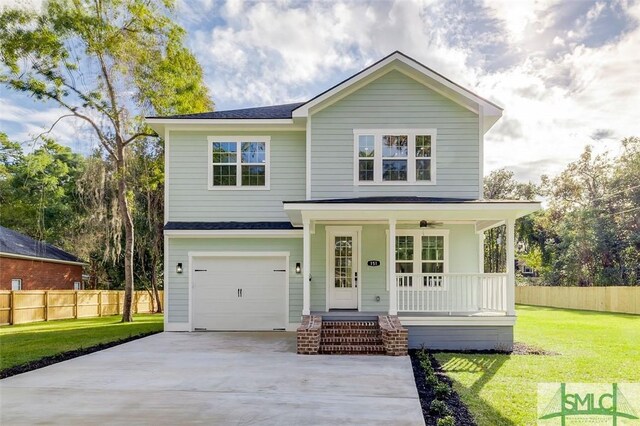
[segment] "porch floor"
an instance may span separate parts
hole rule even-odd
[[[380,311],[362,311],[337,309],[339,310],[319,311],[312,311],[311,314],[321,316],[326,321],[369,320],[374,320],[381,315],[388,315],[388,312]],[[475,312],[398,312],[398,318],[409,317],[413,318],[420,317],[504,317],[508,315],[504,312],[500,311],[479,311]]]
[[[474,312],[409,312],[398,312],[398,315],[400,318],[405,317],[503,317],[507,315],[506,312],[498,311],[478,311]]]

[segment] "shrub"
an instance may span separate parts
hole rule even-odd
[[[445,416],[450,414],[449,410],[445,403],[440,400],[437,399],[433,400],[430,406],[430,413],[436,416]]]
[[[426,384],[431,387],[436,387],[439,383],[438,377],[434,375],[436,374],[427,374],[425,378]]]
[[[436,398],[443,399],[451,394],[451,390],[450,386],[446,383],[441,382],[436,385],[435,384],[434,392],[436,396]]]
[[[421,360],[420,364],[424,371],[428,374],[433,374],[434,372],[434,370],[429,360],[427,359],[425,360]]]
[[[438,419],[437,422],[437,426],[455,426],[455,420],[453,416],[449,415],[446,416]]]

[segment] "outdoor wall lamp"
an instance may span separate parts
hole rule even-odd
[[[295,266],[295,270],[296,274],[300,274],[301,272],[301,263],[299,262],[297,262]]]
[[[182,263],[178,263],[176,267],[176,273],[178,274],[182,274],[183,270]]]
[[[419,224],[420,228],[426,228],[428,226],[428,222],[425,220],[421,220]]]

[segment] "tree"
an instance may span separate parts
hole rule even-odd
[[[640,186],[637,179],[640,174],[640,138],[627,138],[622,141],[624,153],[616,158],[607,154],[593,155],[591,147],[586,147],[579,159],[569,164],[566,169],[551,181],[548,189],[549,203],[547,214],[550,218],[547,227],[553,238],[551,245],[553,256],[553,275],[549,277],[552,283],[575,285],[617,285],[638,282],[640,263]]]
[[[68,248],[67,239],[80,213],[75,183],[78,176],[82,173],[85,166],[84,156],[72,152],[70,148],[62,146],[50,139],[45,139],[44,144],[26,155],[19,144],[8,140],[5,134],[0,133],[0,223],[4,226],[20,231],[34,238]]]
[[[138,142],[133,145],[133,156],[132,173],[137,183],[135,202],[137,206],[134,217],[135,226],[139,235],[137,252],[139,269],[139,276],[145,287],[150,293],[155,306],[155,312],[162,312],[162,303],[159,293],[159,282],[163,272],[163,222],[164,200],[163,184],[164,178],[164,159],[162,147],[156,140],[145,143]]]
[[[128,183],[128,162],[129,146],[140,138],[155,137],[154,132],[144,126],[140,114],[148,111],[162,114],[196,112],[213,109],[206,88],[202,81],[202,70],[193,56],[183,45],[184,30],[168,18],[173,8],[173,1],[155,2],[140,0],[52,0],[47,2],[41,15],[20,9],[6,9],[0,15],[0,57],[4,66],[0,73],[0,81],[12,90],[25,93],[43,101],[50,102],[66,110],[51,126],[66,118],[72,118],[85,123],[104,150],[114,169],[119,218],[124,228],[125,242],[124,257],[125,293],[123,321],[132,321],[132,296],[134,285],[134,226],[131,208],[132,196]]]
[[[484,198],[491,199],[532,200],[537,196],[539,191],[537,186],[531,182],[527,183],[521,183],[515,180],[513,172],[503,168],[491,172],[484,180]],[[504,272],[506,269],[506,227],[503,225],[485,231],[485,263],[484,267],[486,272]],[[527,228],[530,224],[526,222],[526,218],[516,220],[516,241],[522,244],[529,240],[525,237]]]

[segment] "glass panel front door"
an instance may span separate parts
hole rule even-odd
[[[329,239],[330,245],[330,261],[329,269],[330,273],[329,282],[329,309],[357,309],[357,290],[357,280],[358,272],[357,261],[358,257],[357,236],[357,232],[341,232],[332,234]]]

